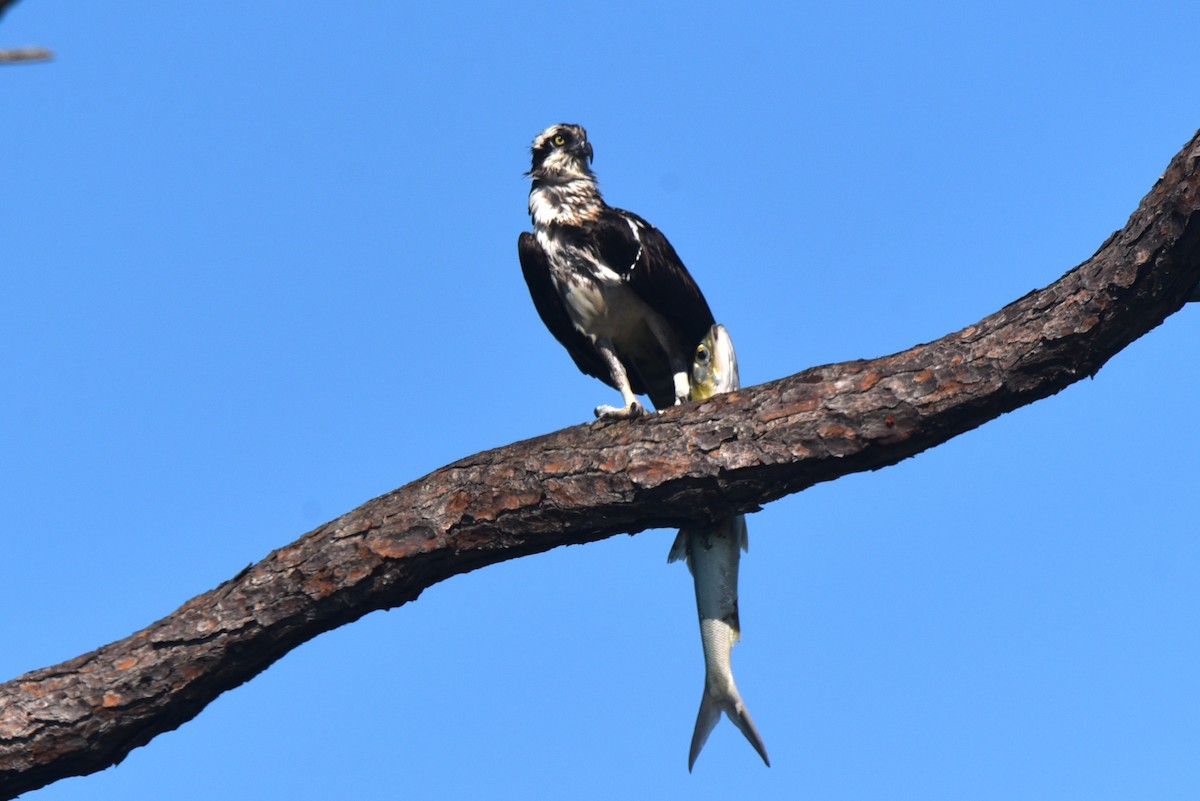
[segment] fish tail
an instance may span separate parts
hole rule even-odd
[[[730,707],[725,709],[727,715],[743,734],[747,740],[763,760],[766,766],[770,767],[769,759],[765,749],[765,745],[740,697],[735,697],[734,702]]]
[[[688,768],[690,773],[697,758],[718,721],[722,711],[736,725],[767,766],[770,764],[765,745],[735,687],[731,694],[720,697],[709,692],[710,687],[706,687],[701,702],[690,747]]]
[[[690,773],[699,754],[720,718],[721,707],[718,701],[708,693],[707,688],[703,694],[690,747],[688,769]]]

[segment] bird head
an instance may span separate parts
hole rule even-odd
[[[531,146],[532,162],[530,176],[543,180],[556,178],[568,180],[578,178],[592,178],[593,174],[589,166],[593,156],[592,145],[588,142],[586,131],[581,125],[560,123],[551,126],[536,136]]]

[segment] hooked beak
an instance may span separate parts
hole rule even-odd
[[[582,156],[586,156],[587,162],[590,164],[593,160],[593,149],[591,144],[586,140],[576,147],[577,149]]]

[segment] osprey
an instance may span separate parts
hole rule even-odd
[[[534,231],[520,234],[518,248],[523,273],[537,311],[552,334],[565,347],[580,370],[619,390],[624,406],[597,406],[596,417],[631,418],[644,411],[635,395],[647,394],[657,410],[689,398],[689,375],[694,351],[715,321],[703,295],[663,233],[637,215],[605,204],[590,165],[594,153],[583,126],[563,123],[546,128],[532,143],[531,187],[528,204]]]

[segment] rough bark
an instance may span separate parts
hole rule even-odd
[[[1109,358],[1180,308],[1200,279],[1200,141],[1197,134],[1176,157],[1123,229],[1109,238],[1094,256],[1043,290],[1035,291],[961,331],[891,356],[817,367],[780,380],[630,422],[582,425],[468,457],[373,500],[310,532],[140,632],[57,666],[36,670],[0,686],[0,797],[8,798],[66,776],[92,773],[119,761],[132,749],[192,718],[219,694],[250,679],[299,643],[375,610],[406,604],[436,582],[486,565],[564,545],[744,512],[819,482],[892,464],[1095,373]]]

